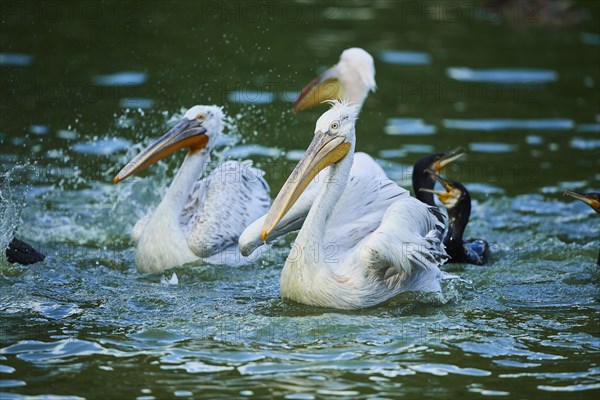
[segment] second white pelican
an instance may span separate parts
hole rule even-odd
[[[366,51],[360,48],[350,48],[343,51],[337,64],[328,69],[317,77],[303,89],[293,106],[295,112],[321,104],[327,100],[344,100],[357,105],[361,109],[370,91],[375,91],[377,87],[375,80],[375,70],[373,57]]]
[[[156,209],[144,217],[134,226],[132,236],[136,246],[136,263],[138,272],[160,272],[173,267],[201,260],[209,264],[236,265],[247,263],[251,259],[240,256],[237,245],[239,236],[248,225],[266,212],[270,205],[269,187],[263,177],[263,171],[253,167],[251,161],[228,161],[220,165],[205,178],[199,181],[209,162],[211,146],[223,130],[223,112],[219,106],[194,106],[187,111],[181,120],[171,130],[132,159],[118,174],[114,179],[116,183],[183,148],[189,149],[183,163],[162,200]]]
[[[359,107],[333,101],[331,108],[318,119],[313,140],[302,158],[282,188],[266,216],[260,220],[262,241],[268,240],[269,236],[281,229],[278,225],[293,226],[294,205],[308,185],[321,170],[325,175],[322,183],[312,186],[316,192],[308,213],[303,220],[300,231],[287,259],[281,275],[281,296],[305,304],[342,309],[355,309],[373,306],[406,291],[439,292],[443,275],[438,267],[447,257],[442,242],[443,224],[438,220],[439,210],[422,203],[382,174],[359,173],[351,175],[355,145],[355,122]],[[256,221],[240,236],[241,253],[246,254],[255,247],[252,240],[256,232]]]

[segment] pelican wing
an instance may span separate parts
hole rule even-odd
[[[285,234],[299,230],[302,226],[307,215],[319,191],[326,179],[328,169],[323,169],[311,182],[296,202],[288,212],[270,233],[267,238],[267,242],[271,243]],[[375,177],[387,179],[384,171],[380,165],[371,157],[365,153],[355,153],[352,168],[350,173],[351,177],[359,175],[370,177],[365,180],[355,181],[351,178],[342,198],[346,198],[349,204],[353,203],[352,196],[363,196],[359,194],[361,185],[366,181]],[[243,255],[248,255],[263,244],[261,237],[261,232],[266,215],[255,221],[245,230],[240,238],[240,248]],[[365,197],[371,199],[380,186],[376,185],[366,190],[370,195]],[[348,218],[344,215],[340,215],[341,218]],[[351,194],[346,195],[347,191]],[[351,209],[356,207],[354,204]]]
[[[186,231],[189,227],[190,221],[192,221],[194,217],[203,203],[204,203],[210,181],[209,177],[196,181],[180,214],[180,225],[185,227]]]
[[[356,152],[354,156],[353,164],[351,170],[350,175],[366,174],[375,177],[381,177],[385,178],[386,175],[383,169],[372,157],[365,153],[361,152]]]
[[[191,210],[195,210],[184,227],[189,247],[199,257],[205,258],[217,253],[236,243],[240,235],[249,224],[267,212],[270,202],[269,187],[264,179],[262,170],[253,167],[251,161],[238,162],[234,161],[229,161],[220,165],[207,177],[204,189],[202,184],[197,185],[198,192],[196,197],[191,196],[185,208],[186,212],[181,216],[189,215]]]
[[[337,204],[327,224],[325,238],[330,248],[335,248],[335,252],[342,258],[351,256],[351,250],[373,233],[381,224],[387,209],[400,198],[409,197],[409,192],[386,177],[377,177],[367,174],[351,175],[345,190]]]
[[[361,246],[359,256],[363,265],[373,272],[379,271],[380,277],[389,280],[388,284],[398,284],[402,283],[406,290],[439,291],[439,279],[431,279],[430,274],[441,276],[438,266],[448,258],[442,242],[444,226],[438,218],[442,215],[437,208],[429,206],[410,196],[403,196],[395,201],[386,211],[382,218],[381,225],[373,232]]]

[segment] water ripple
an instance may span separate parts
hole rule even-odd
[[[412,366],[410,368],[418,372],[427,373],[438,376],[445,376],[449,374],[463,375],[470,376],[487,376],[491,375],[491,372],[480,369],[474,368],[470,368],[466,367],[464,368],[453,365],[445,364],[421,364]]]
[[[202,362],[196,361],[189,361],[184,364],[180,365],[161,365],[160,369],[167,370],[173,370],[182,369],[189,373],[212,373],[232,370],[235,368],[228,366],[218,366],[206,364]]]
[[[538,385],[538,389],[546,391],[557,392],[575,392],[589,390],[593,390],[600,389],[600,383],[596,383],[592,384],[582,384],[562,386]]]

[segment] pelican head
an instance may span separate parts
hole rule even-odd
[[[342,52],[338,63],[320,75],[304,88],[294,104],[293,108],[295,112],[312,107],[327,100],[344,99],[361,107],[369,92],[376,89],[374,60],[371,55],[361,48],[350,48]]]
[[[421,191],[436,194],[438,198],[444,205],[449,210],[458,205],[468,193],[465,187],[461,183],[445,179],[433,171],[429,170],[428,172],[444,187],[445,191],[441,191],[424,188],[418,189]]]
[[[197,105],[187,110],[180,121],[164,135],[141,152],[130,161],[115,177],[113,181],[115,184],[134,174],[139,172],[145,169],[149,166],[183,148],[187,148],[189,150],[188,154],[194,154],[203,149],[209,150],[212,144],[218,136],[222,133],[224,116],[221,108],[217,106],[209,106]]]
[[[583,202],[587,204],[598,213],[600,213],[600,193],[593,193],[595,192],[587,193],[582,193],[571,191],[565,191],[564,194],[574,198]]]
[[[355,122],[359,111],[357,106],[347,103],[349,102],[330,101],[332,107],[317,120],[314,137],[307,150],[278,194],[266,216],[262,227],[261,238],[264,242],[268,235],[294,204],[308,185],[321,170],[344,159],[353,147],[355,142]]]

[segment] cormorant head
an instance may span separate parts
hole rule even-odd
[[[420,190],[422,191],[436,194],[438,198],[444,205],[447,209],[451,210],[464,202],[468,202],[470,206],[470,196],[468,190],[459,182],[446,179],[437,174],[433,170],[428,170],[428,173],[437,181],[442,185],[445,190],[441,191],[422,188]]]

